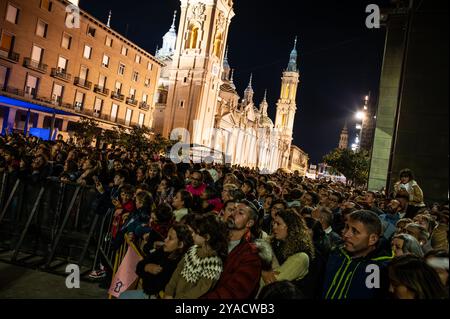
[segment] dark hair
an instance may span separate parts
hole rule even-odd
[[[299,198],[303,195],[303,193],[300,189],[296,188],[295,188],[290,191],[290,198],[293,200]]]
[[[313,231],[313,242],[316,243],[320,242],[325,237],[325,233],[319,221],[318,221],[311,217],[304,217],[305,223],[308,228]]]
[[[333,214],[331,210],[329,208],[325,207],[320,207],[318,208],[320,215],[320,217],[324,219],[324,220],[328,226],[331,226],[333,222]]]
[[[404,286],[414,293],[416,299],[444,299],[448,298],[448,292],[443,285],[436,271],[423,260],[425,259],[409,254],[396,257],[388,265],[390,281],[394,283],[393,285],[400,284]]]
[[[140,189],[144,191],[150,191],[150,189],[149,185],[145,183],[140,183],[142,184],[138,184],[136,187],[136,189]]]
[[[148,210],[149,212],[153,204],[153,199],[150,193],[146,191],[143,191],[136,194],[136,200],[138,200],[142,202],[142,208]]]
[[[377,199],[377,194],[373,191],[367,191],[366,194],[371,194],[374,199]]]
[[[166,223],[170,222],[173,218],[173,214],[172,207],[169,205],[165,203],[161,203],[163,204],[158,205],[155,211],[155,213],[158,223]]]
[[[319,196],[316,192],[312,191],[307,191],[308,192],[306,193],[310,195],[312,199],[313,205],[317,205],[320,201],[320,197]]]
[[[282,199],[277,199],[273,201],[272,200],[271,210],[274,206],[274,205],[278,204],[282,204],[283,205],[283,209],[287,209],[288,207],[288,205],[286,201]]]
[[[202,170],[201,173],[203,178],[203,182],[209,185],[212,184],[214,184],[214,178],[213,180],[212,176],[208,170]]]
[[[114,174],[114,176],[119,176],[119,177],[124,179],[125,183],[128,179],[129,175],[127,171],[123,169],[121,169],[117,171]]]
[[[410,180],[414,180],[415,179],[414,176],[413,172],[409,168],[405,168],[405,169],[400,170],[399,176],[400,178],[403,177],[409,177]]]
[[[353,212],[347,217],[355,221],[359,221],[360,222],[365,226],[369,234],[376,234],[377,236],[381,236],[382,232],[382,224],[380,219],[377,214],[371,211],[367,210],[358,210]]]
[[[120,189],[120,193],[124,193],[130,196],[131,198],[134,194],[134,188],[133,186],[129,184],[127,184],[123,185]]]
[[[334,191],[330,194],[337,197],[338,201],[337,200],[338,204],[341,204],[342,203],[344,198],[343,199],[343,195],[339,192]]]
[[[245,180],[244,180],[243,184],[245,184],[249,186],[251,190],[249,191],[252,192],[253,192],[255,188],[254,182],[252,180],[248,179],[247,179]]]
[[[236,189],[228,191],[229,196],[234,200],[237,201],[239,201],[245,198],[245,195],[241,189]]]
[[[314,209],[308,206],[304,206],[306,207],[303,207],[300,211],[301,216],[308,215],[312,215],[313,210]]]
[[[212,213],[207,213],[202,215],[198,215],[198,217],[194,219],[192,227],[196,233],[203,237],[209,236],[209,238],[207,241],[209,246],[210,246],[224,262],[228,254],[228,230],[226,225],[216,214]]]
[[[173,252],[170,254],[169,258],[174,260],[178,259],[184,255],[193,244],[193,239],[192,234],[190,230],[187,226],[187,225],[178,223],[172,226],[171,229],[173,229],[177,235],[178,241],[183,243],[182,247],[177,249]]]
[[[277,281],[263,287],[261,291],[258,296],[258,299],[265,300],[275,300],[298,299],[305,299],[305,295],[301,291],[295,284],[287,280]]]
[[[204,177],[201,171],[197,170],[193,170],[195,171],[192,171],[190,175],[192,176],[194,173],[195,175],[195,173],[200,175],[201,177],[200,183],[201,182],[203,182]]]
[[[182,200],[184,203],[184,207],[188,209],[192,208],[193,204],[193,197],[191,193],[185,190],[179,190],[178,193],[180,193]]]
[[[177,166],[172,162],[167,162],[163,165],[162,170],[162,174],[167,177],[171,177],[176,174],[177,170]]]

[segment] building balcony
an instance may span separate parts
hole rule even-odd
[[[34,70],[41,73],[46,73],[47,71],[47,65],[42,63],[38,61],[35,61],[30,58],[24,58],[24,61],[23,66],[30,69]]]
[[[94,88],[94,92],[100,94],[104,96],[108,96],[109,94],[109,89],[106,89],[105,87],[97,85],[95,85]]]
[[[148,111],[150,109],[150,105],[148,104],[146,103],[148,102],[142,102],[139,104],[139,108],[143,110]]]
[[[52,68],[51,71],[51,76],[57,78],[66,82],[70,82],[71,80],[71,74],[66,73],[66,70],[61,68]]]
[[[82,102],[75,102],[73,106],[73,108],[76,112],[83,113],[84,113],[84,109],[83,109],[84,107]]]
[[[50,100],[50,103],[58,106],[62,106],[62,96],[58,96],[54,95],[53,96]]]
[[[136,106],[138,105],[138,101],[133,97],[127,97],[126,102],[126,104],[133,105],[131,106]]]
[[[90,90],[92,86],[92,82],[88,81],[85,79],[79,77],[75,77],[74,80],[74,85],[85,89]]]
[[[123,102],[125,98],[124,95],[114,91],[111,94],[111,98],[115,100]]]
[[[20,56],[18,53],[11,51],[5,51],[2,49],[0,49],[0,59],[3,59],[13,63],[18,63]]]

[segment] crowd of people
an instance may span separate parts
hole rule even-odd
[[[118,147],[100,150],[60,140],[49,142],[16,134],[0,137],[0,172],[35,184],[49,178],[96,188],[97,197],[92,204],[95,214],[102,215],[113,209],[114,215],[110,230],[112,247],[117,250],[127,239],[136,243],[145,258],[137,264],[136,273],[142,282],[141,289],[124,291],[119,298],[141,299],[176,298],[197,299],[268,299],[273,298],[324,299],[369,299],[373,298],[430,299],[448,298],[448,203],[428,203],[411,170],[402,170],[391,194],[380,191],[366,191],[338,182],[308,179],[296,173],[290,174],[280,171],[270,175],[262,174],[256,169],[209,163],[174,163],[167,158],[141,150]],[[92,279],[110,278],[111,271],[102,261],[90,275]]]

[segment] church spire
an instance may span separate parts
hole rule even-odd
[[[171,26],[170,31],[174,31],[175,33],[175,25],[177,13],[177,10],[174,11],[173,21]]]
[[[109,28],[110,28],[111,16],[112,16],[112,12],[110,9],[107,23],[106,27],[107,26]]]
[[[298,71],[297,66],[297,59],[298,55],[297,50],[297,37],[296,35],[294,43],[294,47],[292,51],[291,50],[290,58],[288,66],[287,71],[293,72],[297,72]]]
[[[158,51],[156,53],[156,57],[159,58],[170,58],[174,55],[176,44],[177,36],[175,24],[176,20],[177,12],[175,9],[174,13],[173,20],[170,28],[168,32],[164,35],[162,48]]]
[[[264,97],[260,105],[260,111],[262,116],[266,116],[267,118],[268,114],[267,111],[268,107],[267,96],[267,88],[265,91]]]
[[[236,87],[234,83],[234,69],[231,69],[230,84],[233,89],[236,89]]]
[[[227,46],[226,48],[225,55],[223,63],[223,74],[222,78],[224,81],[228,81],[230,77],[230,73],[231,69],[228,60],[228,55],[229,47]]]
[[[254,92],[252,86],[252,82],[253,74],[251,74],[248,86],[244,92],[244,97],[246,105],[253,103],[253,98]]]

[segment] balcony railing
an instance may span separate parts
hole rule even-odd
[[[50,102],[55,105],[60,106],[62,105],[62,96],[58,96],[54,95],[51,99]]]
[[[73,106],[73,107],[76,112],[83,112],[83,103],[79,102],[75,102]]]
[[[116,100],[121,101],[123,102],[125,98],[124,95],[114,91],[111,94],[111,98]]]
[[[75,77],[74,81],[74,85],[84,88],[88,90],[90,90],[92,86],[92,82],[88,81],[85,79],[79,77]]]
[[[32,69],[41,73],[46,73],[47,71],[47,65],[42,63],[38,61],[35,61],[30,58],[24,58],[24,67],[26,67],[30,69]]]
[[[126,102],[128,104],[133,106],[137,106],[138,105],[138,101],[133,97],[127,97]]]
[[[1,49],[0,50],[0,58],[7,60],[11,62],[16,63],[19,61],[20,56],[18,53],[11,51],[5,51]]]
[[[106,89],[105,87],[97,85],[95,85],[94,88],[94,92],[102,95],[107,96],[109,93],[109,89]]]
[[[148,111],[150,109],[150,105],[148,104],[146,103],[148,102],[142,102],[139,104],[139,108],[143,110]]]
[[[68,82],[71,80],[71,74],[66,73],[66,71],[65,69],[57,68],[52,68],[51,71],[51,76],[62,80]]]

